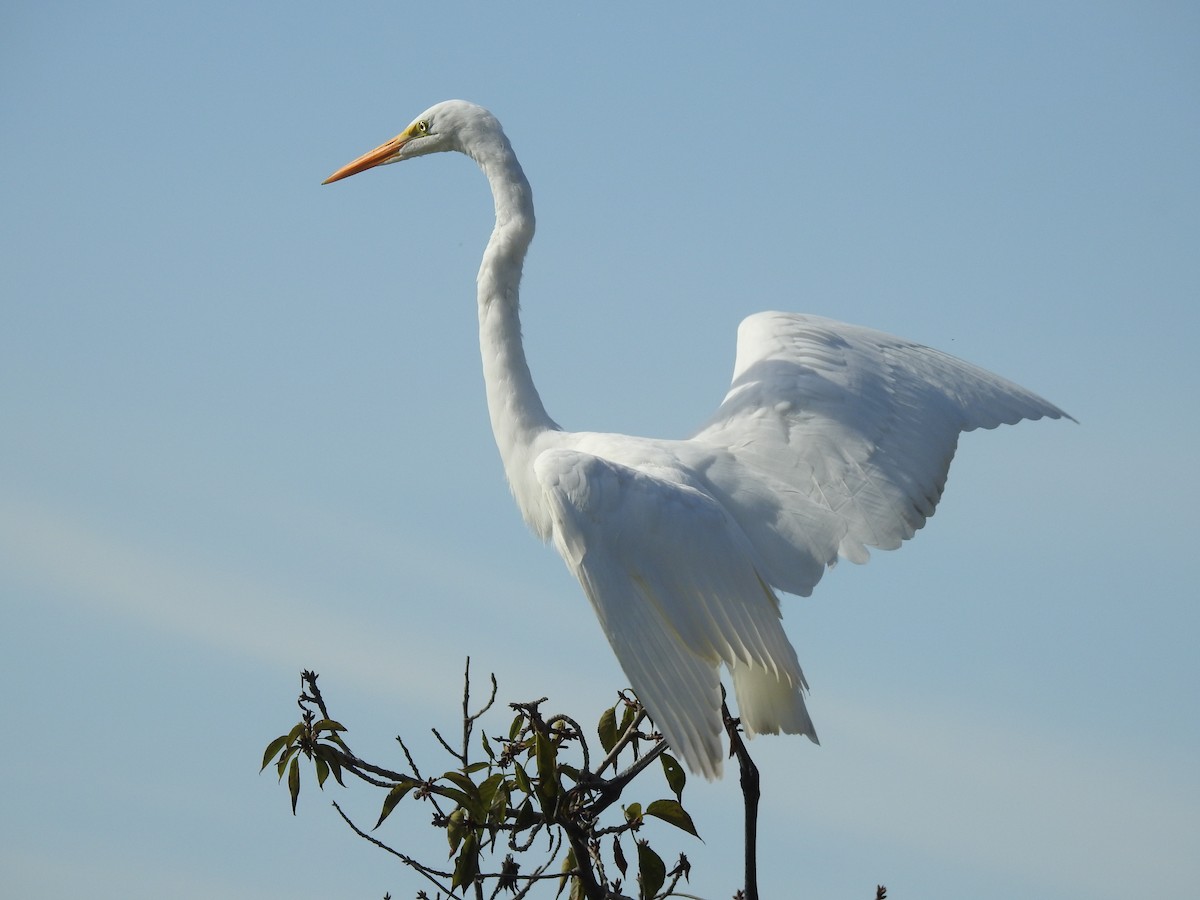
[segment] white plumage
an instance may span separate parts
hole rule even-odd
[[[521,342],[517,300],[522,266],[535,227],[531,190],[499,122],[486,109],[461,101],[446,101],[427,110],[401,134],[334,173],[326,183],[381,165],[440,151],[464,152],[481,166],[493,190],[497,219],[478,274],[480,341],[490,417],[510,485],[523,517],[537,535],[553,543],[581,584],[631,685],[672,747],[691,769],[711,778],[721,773],[720,666],[732,673],[739,715],[748,734],[792,732],[817,739],[802,696],[807,686],[796,655],[781,626],[777,590],[806,596],[838,557],[865,563],[869,547],[891,550],[913,535],[936,509],[960,432],[1065,413],[1027,390],[949,355],[877,331],[813,316],[774,312],[751,315],[739,328],[733,384],[714,416],[689,440],[666,440],[562,430],[548,417],[529,374]]]

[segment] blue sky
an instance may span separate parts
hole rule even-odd
[[[868,897],[879,882],[895,897],[1082,898],[1183,895],[1200,877],[1198,625],[1192,558],[1200,484],[1195,472],[1200,209],[1200,15],[1190,3],[828,4],[550,5],[548,4],[12,4],[0,30],[0,226],[4,279],[0,308],[0,661],[8,726],[1,757],[9,780],[0,814],[0,880],[14,897],[412,896],[421,884],[343,828],[324,798],[309,792],[294,820],[274,779],[255,774],[263,745],[292,721],[300,668],[314,667],[361,753],[386,760],[398,731],[420,746],[427,725],[453,726],[465,648],[510,701],[551,694],[553,706],[592,721],[624,682],[580,591],[553,553],[526,534],[508,494],[486,420],[475,341],[474,274],[491,222],[486,183],[466,159],[433,157],[321,188],[320,180],[442,98],[463,97],[491,107],[505,124],[535,189],[539,225],[523,292],[528,355],[548,409],[564,426],[682,437],[706,418],[727,387],[737,321],[762,308],[813,312],[896,332],[987,366],[1059,403],[1082,423],[1037,423],[964,437],[939,514],[903,550],[835,569],[808,600],[786,599],[786,624],[813,688],[810,707],[823,743],[765,737],[751,745],[765,774],[763,896]],[[697,895],[727,898],[737,886],[739,791],[730,779],[688,788],[704,844],[685,842]],[[369,818],[377,798],[356,789],[340,799]]]

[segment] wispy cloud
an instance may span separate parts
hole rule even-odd
[[[319,600],[240,573],[230,573],[136,543],[67,511],[36,503],[0,500],[0,565],[9,579],[32,590],[51,593],[152,628],[274,666],[294,668],[300,659],[338,667],[339,677],[376,690],[384,684],[394,697],[413,684],[411,699],[420,699],[419,678],[436,659],[435,649],[419,641],[403,640],[400,628],[376,629],[347,615],[332,614]]]

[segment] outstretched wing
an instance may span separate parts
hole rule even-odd
[[[811,563],[790,563],[785,555],[792,551],[807,560],[830,552],[830,527],[836,532],[836,554],[856,562],[866,562],[869,547],[892,550],[914,534],[935,511],[961,432],[1044,417],[1061,418],[1065,412],[1010,381],[936,350],[877,331],[813,316],[770,312],[750,316],[740,325],[732,387],[713,418],[691,439],[699,445],[728,451],[737,463],[713,471],[714,486],[734,498],[729,508],[766,560],[772,583],[789,592],[808,594],[816,581]],[[783,507],[796,507],[812,519],[811,503],[834,514],[839,524],[822,529],[793,529],[782,542],[778,530],[762,527],[754,505],[744,509],[737,504],[738,491],[764,482],[773,485]]]
[[[803,676],[794,651],[781,627],[778,600],[756,571],[754,549],[721,504],[691,483],[684,469],[648,464],[635,468],[573,449],[554,449],[539,454],[534,468],[550,508],[555,546],[581,583],[631,685],[670,745],[693,770],[712,778],[720,775],[722,758],[719,667],[723,662],[733,671],[741,715],[749,731],[782,731],[815,735],[802,699]]]

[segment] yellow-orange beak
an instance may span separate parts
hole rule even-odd
[[[321,184],[327,184],[340,180],[386,162],[393,158],[408,141],[412,136],[406,131],[391,139],[378,147],[359,157],[336,171]]]

